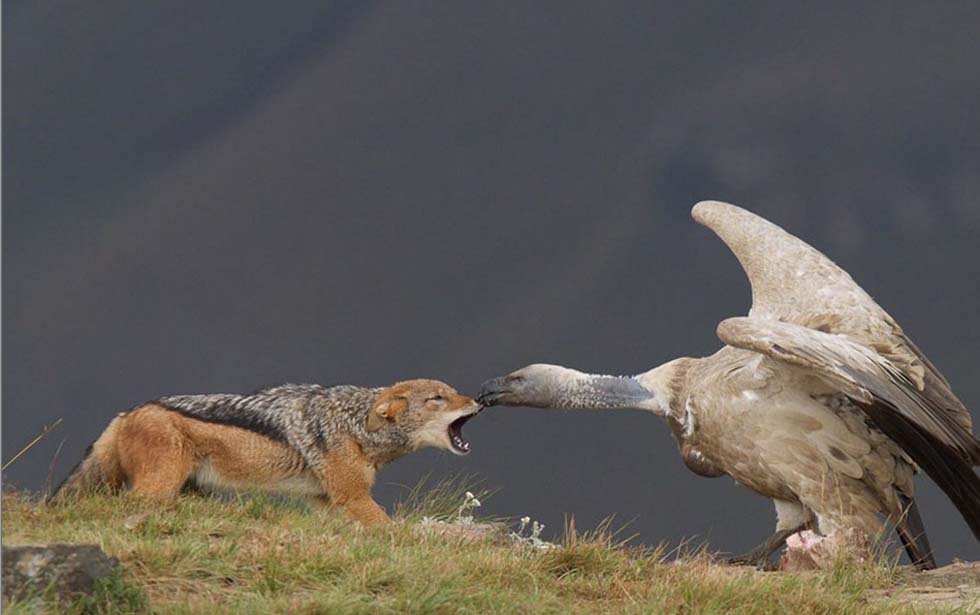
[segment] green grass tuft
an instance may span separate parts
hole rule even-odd
[[[117,569],[110,576],[97,580],[94,594],[77,598],[65,611],[68,615],[124,615],[149,612],[149,606],[147,598],[142,589],[131,584],[125,577],[123,572]]]
[[[425,517],[442,521],[454,521],[467,492],[473,493],[476,498],[482,501],[487,499],[493,495],[493,491],[481,487],[479,480],[472,476],[466,475],[448,478],[432,483],[430,475],[426,473],[414,487],[408,488],[406,494],[397,501],[393,508],[393,516],[410,521],[418,521]]]

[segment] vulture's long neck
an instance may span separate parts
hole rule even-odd
[[[626,408],[644,409],[659,415],[667,414],[672,395],[666,384],[669,378],[655,372],[671,365],[667,365],[637,376],[615,376],[584,373],[569,369],[562,374],[561,392],[555,403],[555,407],[593,409]]]

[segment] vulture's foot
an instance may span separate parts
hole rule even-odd
[[[770,571],[774,571],[779,569],[779,565],[769,560],[769,555],[765,555],[752,551],[747,553],[727,559],[725,563],[735,566],[751,566],[759,570]]]
[[[783,546],[789,536],[806,529],[806,523],[797,527],[784,530],[778,530],[769,537],[762,543],[747,553],[728,559],[726,562],[732,565],[748,565],[753,566],[761,570],[774,570],[778,569],[778,565],[770,563],[769,559],[772,554]]]

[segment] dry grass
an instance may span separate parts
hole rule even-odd
[[[543,551],[490,538],[479,540],[420,532],[415,521],[422,515],[449,514],[461,500],[459,484],[431,489],[435,496],[425,497],[420,490],[398,509],[399,524],[384,530],[364,532],[334,512],[313,508],[305,503],[248,496],[229,501],[191,494],[170,503],[151,505],[128,497],[94,496],[54,507],[41,506],[21,494],[3,495],[3,539],[6,544],[66,542],[97,544],[124,564],[126,576],[102,600],[78,607],[80,611],[111,613],[142,612],[149,608],[158,613],[495,613],[686,613],[896,614],[911,612],[892,602],[867,602],[868,591],[891,586],[896,574],[891,566],[876,564],[808,574],[764,573],[718,565],[704,552],[675,560],[663,549],[630,548],[606,528],[581,534],[569,523],[561,546]],[[6,613],[36,612],[42,605],[9,604]]]

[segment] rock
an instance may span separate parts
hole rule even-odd
[[[96,581],[111,574],[118,566],[118,560],[109,557],[96,545],[53,544],[49,545],[2,546],[2,580],[4,597],[24,599],[44,593],[51,587],[55,595],[62,600],[69,600],[80,594],[91,594],[95,588]]]
[[[911,567],[904,567],[899,572],[896,586],[893,588],[871,591],[869,597],[872,601],[886,601],[925,610],[944,609],[960,609],[966,612],[980,612],[980,562],[958,562],[933,570],[920,572]]]
[[[934,570],[918,571],[910,567],[904,568],[900,575],[903,582],[912,586],[925,586],[949,588],[970,587],[980,589],[980,562],[966,562],[957,560],[952,563]]]
[[[123,522],[123,527],[126,529],[131,531],[139,529],[145,524],[150,515],[149,510],[126,517]]]
[[[468,541],[478,541],[489,540],[501,544],[507,543],[507,529],[505,525],[498,523],[476,522],[448,522],[424,518],[417,527],[419,531],[425,535],[437,535],[448,536]]]

